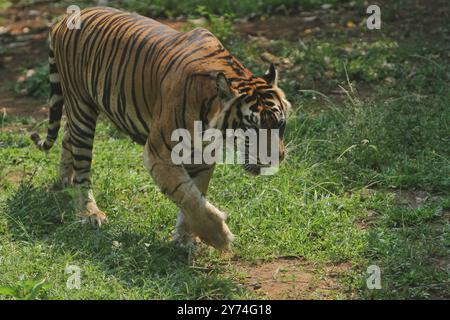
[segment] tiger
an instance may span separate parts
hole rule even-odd
[[[49,119],[46,138],[42,140],[37,132],[32,132],[31,139],[40,150],[48,151],[57,139],[63,113],[66,119],[63,131],[61,156],[59,166],[59,178],[64,185],[73,187],[79,191],[80,217],[98,227],[107,222],[107,214],[98,208],[93,194],[90,174],[96,124],[100,114],[105,115],[117,128],[143,147],[143,163],[161,192],[179,208],[173,239],[177,244],[188,244],[199,240],[221,251],[228,251],[235,237],[225,222],[227,215],[206,199],[207,188],[216,165],[203,163],[190,165],[174,164],[170,156],[175,142],[171,140],[171,134],[175,129],[182,128],[192,131],[194,121],[201,121],[205,128],[214,128],[223,132],[229,128],[262,128],[279,130],[278,156],[281,162],[285,155],[284,136],[287,114],[291,106],[284,93],[278,86],[278,72],[272,63],[267,72],[260,77],[256,76],[235,58],[211,32],[201,27],[185,32],[180,32],[150,18],[108,7],[91,7],[79,11],[80,28],[68,28],[73,18],[69,14],[63,17],[51,27],[49,34],[49,76],[50,80]],[[259,164],[245,164],[245,169],[254,174],[259,174]]]

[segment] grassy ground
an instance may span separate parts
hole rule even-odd
[[[338,285],[325,298],[449,298],[450,195],[449,100],[449,45],[443,42],[419,43],[417,38],[404,39],[388,26],[375,37],[364,38],[364,31],[347,28],[342,32],[325,27],[314,36],[298,41],[236,38],[230,23],[209,14],[209,26],[240,59],[253,70],[263,71],[260,52],[270,52],[272,59],[284,59],[279,64],[283,79],[282,85],[294,106],[287,128],[289,156],[275,176],[253,178],[247,175],[237,166],[218,166],[209,191],[210,200],[228,213],[230,227],[237,236],[231,256],[224,257],[206,248],[193,252],[173,247],[168,240],[173,229],[177,210],[157,189],[141,163],[142,148],[120,134],[106,121],[100,121],[94,149],[93,182],[98,205],[109,214],[109,224],[98,232],[80,224],[75,216],[70,189],[54,189],[60,144],[47,155],[35,150],[26,132],[32,128],[44,132],[46,124],[31,118],[4,116],[0,125],[0,296],[61,299],[68,298],[143,298],[162,299],[241,298],[260,297],[258,292],[244,285],[245,278],[236,265],[275,261],[281,257],[300,260],[315,266],[315,276],[319,279],[326,276],[325,268],[330,265],[347,265],[337,278]],[[82,269],[81,290],[67,290],[65,267],[75,265]],[[372,264],[381,268],[381,290],[369,290],[366,285],[367,269]],[[40,72],[16,89],[22,90],[40,81]]]

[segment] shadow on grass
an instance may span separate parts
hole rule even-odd
[[[159,236],[151,225],[133,230],[125,226],[106,224],[100,231],[83,224],[77,219],[71,189],[55,190],[50,187],[35,187],[31,185],[22,184],[7,201],[6,211],[9,222],[9,230],[15,241],[25,241],[32,244],[38,242],[47,244],[61,256],[70,254],[76,262],[82,260],[95,267],[101,274],[98,278],[98,285],[109,287],[104,282],[104,275],[114,277],[125,287],[135,292],[138,296],[152,299],[167,298],[173,299],[232,298],[238,296],[240,288],[229,278],[222,274],[220,266],[212,266],[201,263],[202,253],[196,253],[196,267],[192,264],[190,251],[179,248]],[[75,261],[65,261],[69,265]],[[89,275],[90,279],[97,275]],[[97,286],[97,279],[93,285]]]

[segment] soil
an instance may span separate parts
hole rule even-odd
[[[343,292],[342,285],[337,282],[337,277],[352,268],[350,264],[342,264],[334,265],[330,264],[323,266],[316,265],[309,263],[297,258],[280,258],[273,261],[253,264],[236,263],[237,270],[242,273],[241,284],[247,288],[255,290],[256,294],[263,298],[289,300],[318,299],[336,299],[336,292]]]

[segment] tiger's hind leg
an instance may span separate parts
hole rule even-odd
[[[185,214],[181,211],[177,215],[176,229],[173,235],[173,241],[177,244],[184,246],[191,246],[197,242],[197,237],[188,226],[186,222]],[[207,189],[214,170],[214,166],[194,166],[191,168],[186,168],[188,173],[201,193],[206,196]]]
[[[99,227],[107,221],[106,214],[98,208],[91,188],[91,180],[90,175],[92,159],[92,153],[96,124],[98,116],[98,111],[92,107],[82,103],[76,102],[76,107],[67,107],[68,121],[69,147],[73,160],[73,184],[77,191],[78,203],[78,208],[80,212],[80,216],[84,223],[88,222],[97,227]],[[66,164],[61,162],[62,173],[68,173]]]
[[[74,172],[73,162],[72,147],[70,140],[70,134],[69,129],[67,123],[64,129],[64,135],[62,141],[62,149],[60,163],[60,181],[63,187],[69,186],[73,184]]]

